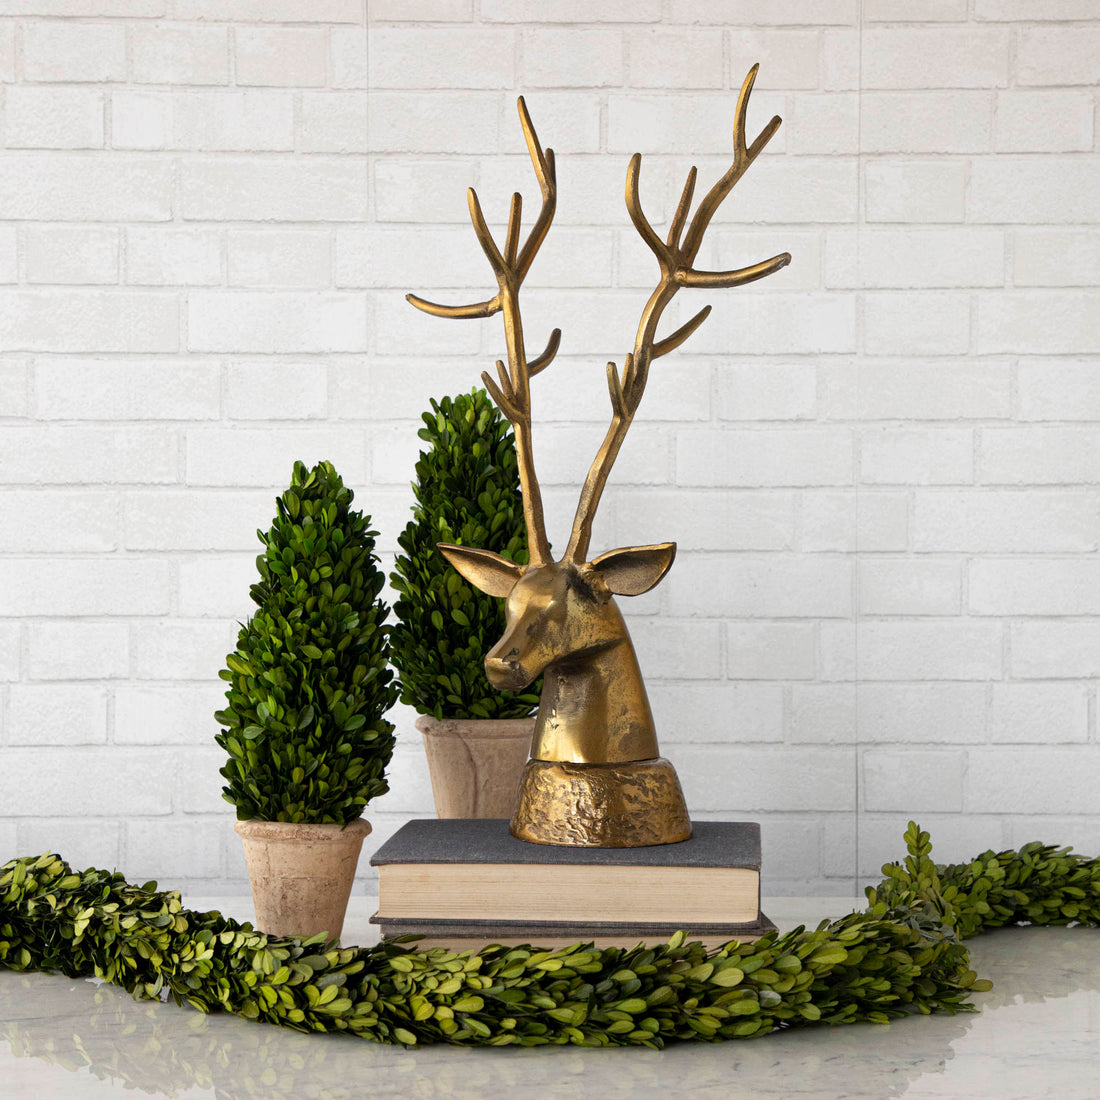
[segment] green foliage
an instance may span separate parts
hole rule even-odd
[[[399,597],[393,607],[398,621],[391,634],[392,660],[400,675],[401,701],[434,718],[515,718],[528,716],[538,704],[539,683],[520,693],[495,691],[488,682],[484,669],[484,656],[504,632],[504,601],[481,593],[462,578],[436,549],[438,541],[491,550],[522,565],[529,560],[516,457],[511,429],[482,389],[470,393],[431,402],[432,410],[423,414],[419,437],[429,445],[417,461],[413,518],[399,538],[400,553],[390,580]]]
[[[346,824],[358,818],[367,802],[388,790],[384,772],[394,748],[393,725],[382,717],[396,700],[397,690],[388,667],[387,607],[379,598],[385,575],[378,569],[369,517],[351,509],[353,498],[330,463],[321,462],[311,470],[298,461],[289,488],[277,500],[277,514],[269,531],[257,533],[265,548],[257,563],[261,579],[250,588],[258,610],[239,632],[236,651],[226,657],[227,707],[214,715],[224,728],[215,739],[230,755],[221,772],[228,782],[222,796],[237,808],[237,818],[294,822]]]
[[[136,998],[159,997],[308,1031],[346,1031],[374,1041],[412,1045],[441,1041],[469,1045],[663,1046],[668,1040],[717,1040],[753,1037],[792,1027],[889,1020],[915,1013],[968,1010],[967,997],[991,987],[972,972],[963,938],[1011,922],[1100,925],[1100,860],[1033,843],[1018,851],[985,852],[969,864],[944,868],[931,863],[929,837],[912,824],[906,835],[910,855],[903,865],[887,865],[885,882],[868,892],[868,908],[809,931],[801,927],[751,943],[731,942],[713,952],[677,933],[662,947],[603,948],[582,944],[554,951],[493,945],[459,954],[392,941],[369,948],[342,949],[315,939],[272,938],[216,913],[183,910],[178,893],[128,884],[120,874],[92,869],[75,873],[55,854],[17,859],[0,867],[0,968],[55,971],[74,977],[95,975],[128,989]]]

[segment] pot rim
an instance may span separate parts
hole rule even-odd
[[[346,825],[331,823],[320,824],[271,821],[260,819],[239,819],[234,824],[234,831],[243,837],[251,839],[280,840],[301,840],[339,842],[357,839],[361,842],[371,831],[371,824],[363,818],[358,818]]]
[[[532,736],[535,719],[534,715],[522,718],[475,719],[453,718],[438,719],[430,715],[419,715],[415,722],[415,727],[426,737],[435,736],[444,737],[467,736],[472,735],[483,738],[509,738],[523,736]]]

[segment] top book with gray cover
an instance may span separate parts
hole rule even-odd
[[[592,848],[534,844],[511,836],[505,819],[411,820],[378,849],[370,861],[374,866],[402,863],[457,863],[542,864],[656,867],[741,868],[759,872],[761,864],[760,826],[751,822],[694,822],[692,838],[678,843],[634,848]]]
[[[741,822],[698,822],[692,838],[678,843],[628,848],[560,846],[527,842],[510,836],[507,819],[444,819],[410,821],[371,860],[379,872],[379,910],[373,919],[389,934],[461,927],[472,933],[474,928],[499,936],[537,929],[539,935],[555,928],[568,934],[587,935],[604,930],[628,930],[642,934],[688,928],[698,931],[732,931],[744,925],[759,926],[760,833],[758,824]]]

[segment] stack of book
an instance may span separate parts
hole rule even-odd
[[[475,946],[491,942],[507,945],[530,943],[551,947],[592,940],[600,946],[663,942],[676,931],[684,928],[692,937],[714,945],[731,939],[752,940],[775,927],[760,911],[760,836],[758,824],[741,822],[696,822],[693,837],[680,843],[637,848],[580,848],[534,844],[511,837],[504,819],[415,820],[402,827],[371,859],[379,874],[379,910],[372,919],[386,938],[409,934],[425,937],[424,945]]]

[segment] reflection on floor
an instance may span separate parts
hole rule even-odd
[[[976,997],[981,1013],[908,1019],[885,1027],[870,1025],[795,1031],[747,1042],[685,1044],[658,1052],[640,1050],[387,1048],[342,1035],[304,1035],[226,1016],[209,1016],[160,1002],[136,1002],[113,986],[55,976],[0,971],[0,1096],[73,1100],[139,1091],[149,1096],[340,1100],[364,1097],[508,1097],[531,1094],[552,1097],[739,1097],[960,1098],[1095,1100],[1100,1094],[1100,929],[1004,929],[971,942],[976,970],[996,983],[993,992]],[[843,902],[829,906],[823,899],[773,899],[767,907],[782,928],[848,911]],[[366,899],[360,899],[348,930],[365,933]],[[222,900],[222,910],[246,918],[243,904]]]

